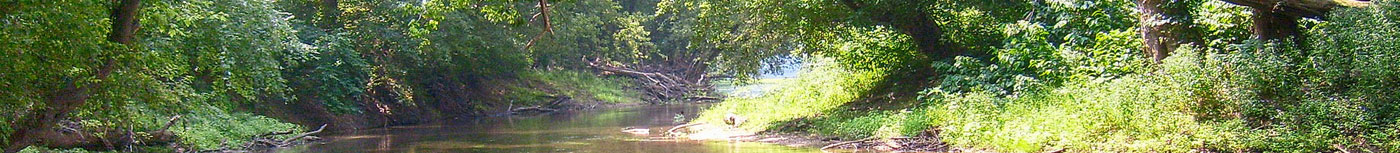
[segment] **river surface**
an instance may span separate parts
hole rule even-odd
[[[328,142],[284,149],[276,151],[282,153],[400,152],[407,153],[488,152],[534,152],[627,153],[631,152],[646,153],[723,153],[746,152],[764,153],[821,152],[815,148],[802,148],[750,142],[696,141],[682,141],[660,138],[662,132],[675,125],[683,124],[683,120],[690,120],[702,109],[702,105],[655,105],[576,112],[566,112],[524,117],[495,117],[466,120],[446,121],[435,124],[355,131],[326,136]],[[635,135],[621,132],[626,127],[650,129],[651,135]]]

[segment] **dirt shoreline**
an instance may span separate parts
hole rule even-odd
[[[678,137],[701,141],[733,141],[766,143],[792,147],[819,148],[824,151],[843,152],[868,152],[872,151],[879,152],[991,152],[984,150],[953,147],[941,141],[936,130],[931,130],[912,137],[878,138],[874,137],[856,140],[845,140],[829,136],[823,136],[813,133],[791,132],[752,132],[730,127],[709,125],[694,125],[686,128],[683,132],[677,132]]]

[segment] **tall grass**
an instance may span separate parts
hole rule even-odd
[[[1189,70],[1202,67],[1198,60],[1184,59],[1200,57],[1193,55],[1178,55],[1170,59],[1163,65],[1164,69],[1156,74],[1129,75],[1121,78],[1072,81],[1067,85],[1051,90],[1031,93],[1016,97],[1000,97],[986,92],[949,93],[934,89],[928,92],[927,102],[932,103],[927,114],[934,125],[942,128],[945,141],[964,147],[985,148],[1015,152],[1031,152],[1055,149],[1086,150],[1118,152],[1185,152],[1200,148],[1236,148],[1231,141],[1237,138],[1241,129],[1239,122],[1217,122],[1198,119],[1197,114],[1186,110],[1193,110],[1203,104],[1199,95],[1202,85],[1198,84],[1212,77],[1201,77],[1206,74]]]

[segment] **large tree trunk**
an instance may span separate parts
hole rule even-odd
[[[329,30],[339,28],[338,24],[338,19],[341,13],[340,9],[338,7],[338,0],[320,0],[321,6],[320,4],[321,18],[322,16],[321,27],[322,29]]]
[[[1371,2],[1368,0],[1223,0],[1223,1],[1234,4],[1253,8],[1257,10],[1260,9],[1272,11],[1273,13],[1286,14],[1292,16],[1322,19],[1332,10],[1339,7],[1360,7],[1369,6]]]
[[[1191,7],[1181,7],[1192,4],[1170,4],[1173,3],[1184,3],[1165,0],[1135,0],[1139,10],[1139,27],[1140,33],[1144,41],[1143,49],[1154,62],[1159,62],[1168,56],[1181,45],[1186,44],[1203,42],[1197,37],[1195,37],[1195,32],[1191,30],[1190,26],[1194,22],[1189,18],[1191,15]]]
[[[18,119],[16,124],[12,125],[16,131],[8,136],[9,141],[2,152],[9,153],[17,152],[35,143],[37,138],[47,134],[58,120],[62,120],[67,117],[68,113],[84,104],[91,95],[90,90],[98,88],[101,83],[81,84],[77,81],[69,81],[60,90],[49,92],[44,99],[48,103],[40,108],[36,108]],[[112,24],[112,30],[108,37],[109,41],[127,45],[133,45],[135,32],[139,27],[137,17],[140,6],[138,0],[121,0],[111,12]],[[94,80],[105,80],[115,68],[116,62],[114,58],[108,58],[96,73]]]
[[[1298,24],[1299,19],[1304,18],[1325,19],[1327,13],[1339,7],[1362,7],[1369,6],[1371,2],[1367,0],[1258,0],[1222,0],[1233,4],[1250,7],[1253,9],[1252,19],[1254,20],[1251,31],[1255,33],[1257,39],[1264,40],[1276,40],[1291,39],[1295,42],[1302,43],[1303,41],[1301,29]]]
[[[1277,13],[1266,9],[1254,9],[1251,18],[1253,20],[1252,27],[1249,29],[1255,34],[1255,38],[1261,40],[1279,40],[1290,39],[1296,43],[1303,43],[1303,38],[1300,25],[1298,21],[1301,17],[1281,13]]]

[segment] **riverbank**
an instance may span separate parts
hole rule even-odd
[[[799,132],[765,132],[759,133],[730,127],[709,125],[696,125],[680,128],[684,130],[666,131],[672,135],[684,139],[698,141],[750,142],[774,144],[791,147],[812,148],[827,151],[866,151],[903,152],[944,152],[955,151],[933,135],[921,135],[914,137],[902,137],[878,139],[873,137],[855,140],[848,140],[832,136],[824,136],[819,134]]]
[[[1021,80],[1024,84],[995,84],[998,80],[985,73],[1000,73],[993,67],[979,67],[974,63],[935,64],[935,68],[911,71],[855,70],[834,66],[814,66],[799,77],[779,83],[777,91],[758,97],[729,99],[707,110],[693,123],[730,126],[735,128],[719,130],[711,140],[726,140],[738,136],[750,139],[789,138],[798,142],[774,142],[802,145],[801,137],[786,137],[781,134],[763,135],[754,133],[797,133],[824,139],[889,141],[904,138],[915,138],[935,130],[936,143],[946,146],[945,150],[1013,152],[1171,152],[1339,150],[1346,151],[1378,151],[1399,149],[1395,137],[1397,127],[1388,122],[1394,118],[1373,119],[1383,111],[1374,109],[1393,107],[1388,101],[1358,100],[1328,101],[1315,98],[1343,99],[1348,96],[1324,96],[1294,99],[1286,102],[1259,101],[1255,95],[1241,93],[1276,92],[1290,95],[1327,94],[1304,91],[1277,91],[1275,87],[1251,86],[1264,78],[1231,78],[1224,74],[1252,74],[1257,72],[1226,69],[1202,69],[1202,67],[1243,67],[1263,59],[1253,59],[1243,53],[1203,55],[1189,51],[1167,58],[1159,67],[1118,77],[1065,81],[1051,85],[1033,80]],[[940,77],[919,77],[908,73],[940,74]],[[1283,75],[1275,77],[1304,78],[1308,76]],[[1380,89],[1368,88],[1348,92],[1373,91]],[[1231,56],[1239,59],[1213,57]],[[1390,95],[1359,95],[1384,97]],[[1339,117],[1329,114],[1354,116]]]

